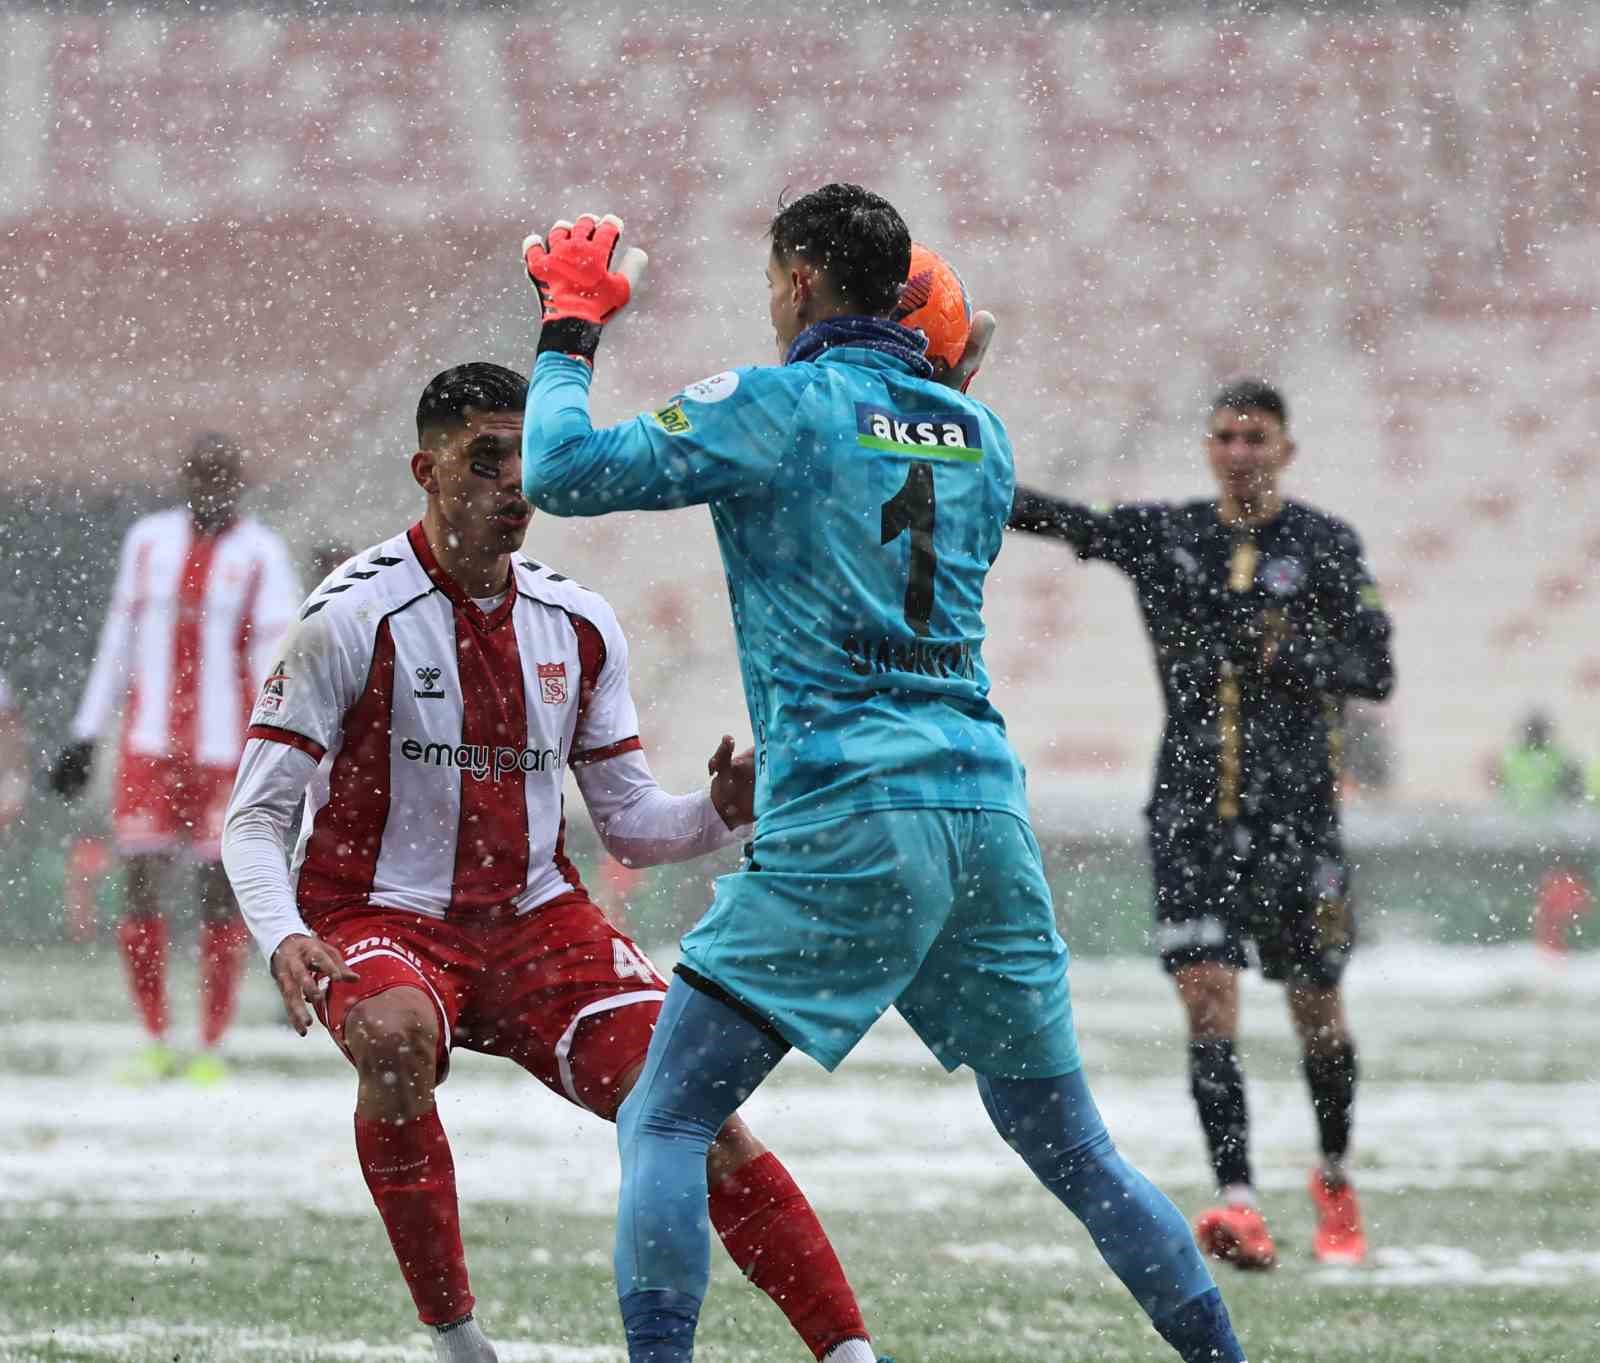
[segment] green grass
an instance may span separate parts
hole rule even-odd
[[[350,1157],[350,1075],[321,1035],[299,1041],[275,1025],[265,983],[254,977],[236,1038],[234,1077],[218,1090],[129,1090],[111,1077],[132,1046],[113,960],[52,950],[0,964],[0,1363],[421,1360],[431,1357]],[[1591,1363],[1600,1356],[1600,973],[1585,960],[1558,974],[1522,952],[1375,952],[1351,974],[1352,1009],[1364,1056],[1357,1170],[1376,1253],[1366,1269],[1331,1271],[1310,1262],[1309,1120],[1277,994],[1258,985],[1247,990],[1245,1042],[1264,1202],[1285,1262],[1270,1276],[1219,1275],[1253,1363]],[[1068,1215],[1037,1190],[984,1126],[968,1079],[928,1068],[903,1030],[888,1025],[832,1080],[805,1062],[787,1061],[749,1115],[816,1200],[882,1346],[903,1362],[1140,1363],[1171,1358]],[[440,1102],[462,1172],[465,1229],[480,1314],[507,1363],[622,1359],[609,1259],[614,1163],[609,1128],[573,1111],[505,1064],[462,1056]],[[1182,1081],[1175,1010],[1154,967],[1138,961],[1075,966],[1080,1026],[1096,1087],[1120,1145],[1193,1215],[1207,1200],[1203,1161]],[[718,1251],[700,1339],[709,1363],[806,1359],[778,1312],[734,1273]],[[174,980],[186,994],[193,964],[179,961]]]

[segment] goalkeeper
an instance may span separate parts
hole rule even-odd
[[[932,382],[920,335],[887,321],[909,267],[910,236],[897,211],[858,186],[832,184],[789,203],[771,223],[768,299],[781,365],[729,370],[689,386],[657,412],[596,432],[587,398],[601,328],[628,300],[643,257],[634,251],[611,269],[621,223],[583,217],[524,247],[545,313],[524,429],[525,491],[536,504],[560,516],[709,504],[725,563],[746,696],[757,739],[756,834],[741,872],[720,879],[710,912],[688,936],[638,1085],[618,1117],[623,1177],[615,1266],[632,1363],[689,1360],[708,1271],[704,1161],[707,1142],[792,1046],[833,1069],[886,1009],[895,1005],[945,1066],[971,1065],[991,1119],[1049,1190],[1085,1222],[1106,1260],[1187,1363],[1240,1363],[1243,1357],[1218,1292],[1177,1209],[1115,1151],[1080,1071],[1061,941],[1027,813],[1022,770],[989,697],[980,610],[986,573],[999,551],[1013,492],[1012,449],[997,416],[956,390],[974,373],[992,326],[985,318],[948,387]]]

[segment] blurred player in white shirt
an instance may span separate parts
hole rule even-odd
[[[0,673],[0,836],[5,835],[18,823],[25,807],[30,781],[30,764],[22,718],[5,676]]]
[[[521,492],[521,433],[527,381],[500,366],[473,363],[438,374],[422,395],[411,475],[428,496],[423,519],[406,532],[355,556],[314,590],[256,705],[223,839],[226,865],[248,924],[269,961],[291,1020],[304,1035],[314,1010],[358,1072],[355,1131],[357,1157],[437,1356],[452,1363],[493,1363],[495,1353],[473,1318],[451,1154],[434,1102],[455,1047],[508,1057],[566,1099],[611,1120],[640,1072],[666,985],[644,953],[594,905],[563,849],[563,787],[569,766],[609,853],[631,866],[685,860],[734,842],[753,817],[754,754],[734,758],[729,737],[712,757],[710,789],[677,797],[660,790],[644,758],[628,681],[628,645],[605,599],[519,553],[533,511]],[[818,1360],[871,1363],[874,1357],[856,1301],[819,1221],[788,1173],[735,1116],[714,1140],[708,1160],[710,1217],[735,1263],[779,1305]],[[284,865],[293,814],[303,794],[306,806],[290,868]]]
[[[277,535],[237,509],[243,486],[241,450],[226,436],[208,432],[195,438],[180,467],[183,504],[139,519],[128,531],[90,677],[51,782],[59,793],[72,799],[89,781],[96,744],[121,701],[122,720],[113,803],[115,849],[126,861],[126,899],[118,936],[135,1002],[151,1041],[134,1072],[137,1077],[164,1077],[179,1072],[183,1063],[167,1042],[169,1018],[165,979],[168,933],[161,900],[170,865],[180,854],[200,862],[201,1051],[187,1067],[191,1079],[213,1081],[223,1073],[216,1050],[234,1010],[244,935],[220,860],[222,822],[253,697],[297,608],[300,590],[286,547]]]

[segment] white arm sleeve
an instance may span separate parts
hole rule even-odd
[[[318,763],[308,753],[284,743],[256,738],[246,743],[224,824],[222,848],[224,866],[248,928],[268,960],[287,935],[310,932],[298,911],[287,865],[287,851],[295,810]]]
[[[126,684],[127,656],[134,599],[136,547],[134,533],[130,533],[123,542],[111,603],[103,624],[91,673],[71,727],[73,741],[86,742],[95,740],[103,730]]]
[[[601,841],[612,856],[627,866],[649,866],[692,859],[741,840],[749,828],[731,829],[723,822],[706,790],[676,796],[663,791],[654,779],[642,750],[634,748],[603,760],[574,768],[574,774]]]

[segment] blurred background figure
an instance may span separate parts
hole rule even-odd
[[[23,814],[30,785],[30,760],[24,723],[4,674],[0,674],[0,838],[9,835]]]
[[[1554,812],[1577,801],[1583,792],[1579,762],[1556,740],[1553,723],[1543,711],[1533,710],[1523,720],[1520,737],[1500,756],[1494,782],[1506,807],[1516,814],[1539,815]]]
[[[179,468],[181,504],[136,520],[123,542],[116,580],[89,678],[64,748],[50,776],[53,789],[70,800],[90,781],[96,745],[121,700],[122,722],[113,800],[114,848],[126,866],[125,911],[117,932],[131,993],[150,1042],[127,1077],[152,1080],[182,1073],[199,1082],[214,1082],[225,1073],[216,1049],[232,1016],[245,936],[220,860],[220,834],[250,706],[300,600],[299,584],[282,539],[255,519],[238,513],[244,485],[241,448],[227,436],[208,432],[195,437]],[[169,1011],[165,976],[169,936],[163,904],[173,863],[180,854],[199,862],[201,1026],[199,1054],[187,1063],[168,1043]]]
[[[1562,957],[1568,952],[1573,929],[1592,914],[1594,907],[1594,891],[1589,875],[1579,865],[1559,863],[1550,867],[1541,877],[1536,890],[1533,922],[1535,943],[1545,953]]]

